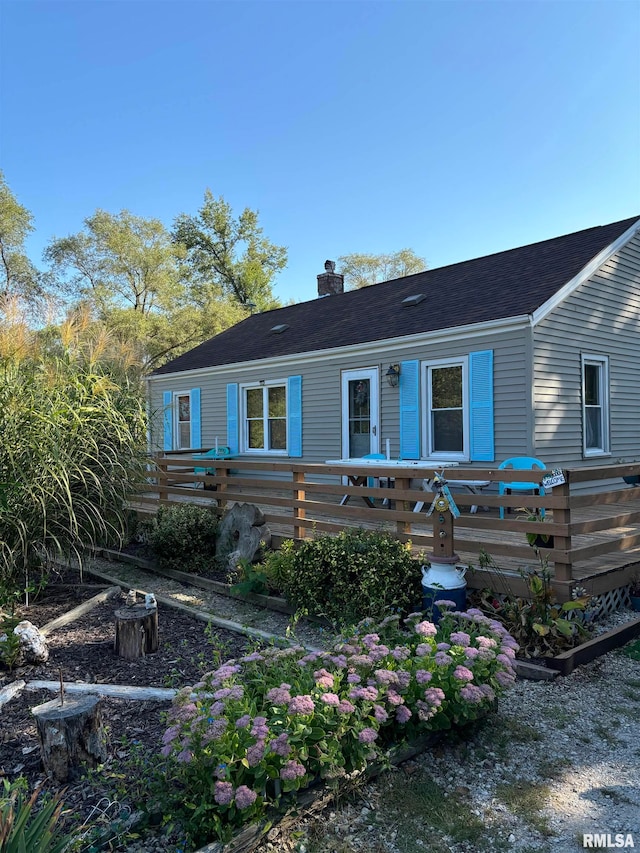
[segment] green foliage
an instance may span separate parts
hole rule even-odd
[[[0,666],[4,666],[11,670],[18,658],[20,646],[20,641],[18,636],[14,634],[14,629],[20,620],[12,616],[3,617],[1,610],[0,612]]]
[[[80,341],[73,324],[68,324],[55,345],[44,347],[19,323],[11,327],[3,327],[0,340],[0,480],[4,485],[4,499],[0,507],[0,585],[5,591],[27,588],[35,570],[45,570],[52,559],[75,557],[80,560],[88,547],[118,541],[126,528],[127,500],[145,475],[146,410],[140,384],[123,363],[109,358],[98,342]]]
[[[197,505],[184,503],[166,507],[160,507],[156,517],[156,522],[149,534],[149,543],[160,566],[196,574],[202,573],[214,567],[215,559],[216,534],[218,522],[216,515],[211,510]]]
[[[231,588],[231,592],[243,596],[254,594],[266,595],[269,591],[267,577],[265,573],[245,559],[241,559],[238,564],[237,571],[237,579]]]
[[[235,219],[230,205],[222,198],[216,199],[210,191],[206,190],[203,204],[196,216],[180,215],[175,222],[173,236],[176,243],[184,248],[193,279],[193,294],[200,304],[208,303],[212,291],[226,294],[245,307],[252,303],[261,311],[278,306],[272,294],[272,283],[275,275],[285,267],[287,262],[287,249],[270,242],[263,234],[263,229],[259,226],[258,213],[247,208]]]
[[[589,636],[590,630],[584,619],[585,611],[591,598],[586,595],[580,595],[560,605],[556,603],[551,582],[551,575],[545,563],[541,561],[541,568],[524,574],[530,597],[519,597],[509,594],[499,599],[491,592],[483,592],[482,597],[482,610],[502,622],[520,645],[520,653],[525,657],[551,657],[576,646]]]
[[[38,273],[26,254],[24,245],[27,237],[33,230],[33,218],[31,213],[17,201],[7,184],[2,172],[0,170],[0,301],[12,296],[28,301],[42,294]],[[5,307],[0,303],[0,314]]]
[[[284,558],[283,591],[287,599],[297,610],[325,617],[337,625],[352,624],[365,617],[382,618],[391,610],[407,613],[421,600],[421,581],[420,562],[411,556],[410,550],[396,539],[384,533],[361,530],[348,529],[335,536],[323,536],[303,542],[297,550]]]
[[[60,823],[63,805],[58,796],[44,801],[36,812],[35,808],[39,795],[39,789],[35,789],[29,798],[26,797],[27,781],[21,778],[10,784],[6,779],[2,780],[3,790],[0,794],[0,853],[64,853],[73,841],[70,836],[63,835]]]
[[[340,265],[339,272],[344,275],[348,288],[357,289],[381,282],[398,278],[426,270],[427,266],[426,260],[418,255],[411,249],[407,248],[391,253],[371,254],[353,253],[339,257],[338,261]]]
[[[411,614],[402,626],[398,616],[389,617],[378,624],[368,619],[358,625],[329,651],[308,653],[302,647],[263,649],[227,663],[178,693],[169,716],[162,754],[168,761],[157,770],[168,781],[148,808],[176,817],[195,846],[217,838],[227,840],[235,827],[270,818],[273,807],[284,806],[283,795],[294,794],[320,778],[338,787],[340,781],[364,770],[372,762],[386,762],[390,747],[428,732],[449,729],[478,719],[494,707],[496,697],[516,681],[512,663],[516,644],[503,629],[477,612],[459,615],[445,612],[438,627],[423,619],[423,613]],[[444,642],[448,652],[437,649]]]
[[[291,540],[285,540],[282,544],[279,550],[268,552],[265,556],[260,568],[265,577],[269,590],[281,594],[284,592],[286,580],[291,574],[293,570],[293,561],[295,549],[295,543]]]

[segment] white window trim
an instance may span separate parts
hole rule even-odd
[[[239,409],[240,431],[240,453],[250,455],[265,455],[288,456],[289,438],[289,402],[288,383],[286,379],[266,380],[241,384],[239,388],[240,392]],[[281,450],[274,450],[250,448],[249,443],[246,404],[246,390],[261,388],[275,387],[285,387],[285,413],[286,435],[286,448]],[[265,428],[265,437],[267,432]]]
[[[424,404],[421,408],[422,430],[422,445],[426,452],[426,458],[436,460],[447,460],[465,462],[470,460],[470,408],[468,362],[468,356],[463,357],[432,360],[421,362],[422,373],[421,380],[421,394]],[[463,429],[463,452],[434,452],[432,446],[431,423],[431,387],[430,376],[432,368],[440,368],[449,366],[462,366]]]
[[[191,389],[187,390],[173,392],[172,402],[173,430],[173,450],[186,450],[191,448],[192,418],[193,415],[192,408]],[[179,398],[184,396],[189,398],[189,410],[190,414],[189,425],[189,441],[186,447],[179,447],[180,423],[185,423],[179,421]]]
[[[582,434],[583,456],[590,458],[607,456],[611,455],[610,444],[610,427],[609,423],[610,409],[609,356],[584,353],[581,356],[581,386],[582,408]],[[585,365],[597,365],[600,369],[600,385],[603,398],[601,402],[602,414],[602,448],[586,448],[586,414],[585,391]]]

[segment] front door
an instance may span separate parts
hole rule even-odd
[[[342,371],[342,458],[357,458],[379,452],[379,372],[377,368]]]

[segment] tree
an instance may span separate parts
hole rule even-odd
[[[427,269],[427,264],[425,259],[416,255],[412,249],[406,248],[393,253],[371,254],[353,253],[338,257],[338,261],[340,265],[339,271],[344,277],[349,289],[357,289],[381,282],[403,277]]]
[[[111,310],[126,307],[144,315],[166,307],[184,294],[184,288],[180,280],[177,251],[160,220],[137,217],[125,210],[115,215],[99,209],[94,215],[86,219],[84,231],[51,242],[45,251],[45,260],[52,264],[62,291],[93,304],[99,317],[105,319]]]
[[[34,230],[32,214],[22,205],[17,200],[11,191],[1,171],[0,172],[0,295],[5,298],[17,297],[28,301],[43,295],[38,272],[26,254],[24,244],[28,234]]]
[[[193,285],[192,294],[196,302],[202,305],[209,301],[213,294],[231,295],[240,305],[264,310],[278,305],[272,294],[272,283],[275,275],[285,267],[287,262],[287,248],[275,245],[263,236],[263,230],[259,225],[257,212],[247,208],[235,219],[231,207],[221,196],[218,200],[207,188],[202,206],[196,216],[181,215],[176,218],[173,231],[173,240],[185,249],[187,263],[192,270]]]

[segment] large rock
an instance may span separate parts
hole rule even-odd
[[[235,504],[225,515],[220,523],[217,534],[216,557],[220,564],[225,566],[228,571],[235,571],[240,560],[246,560],[251,563],[262,546],[269,546],[271,541],[271,533],[265,522],[264,515],[257,506],[250,504]]]
[[[14,627],[13,633],[18,637],[20,645],[16,665],[31,664],[37,664],[46,662],[49,657],[49,651],[45,637],[34,624],[24,619]]]

